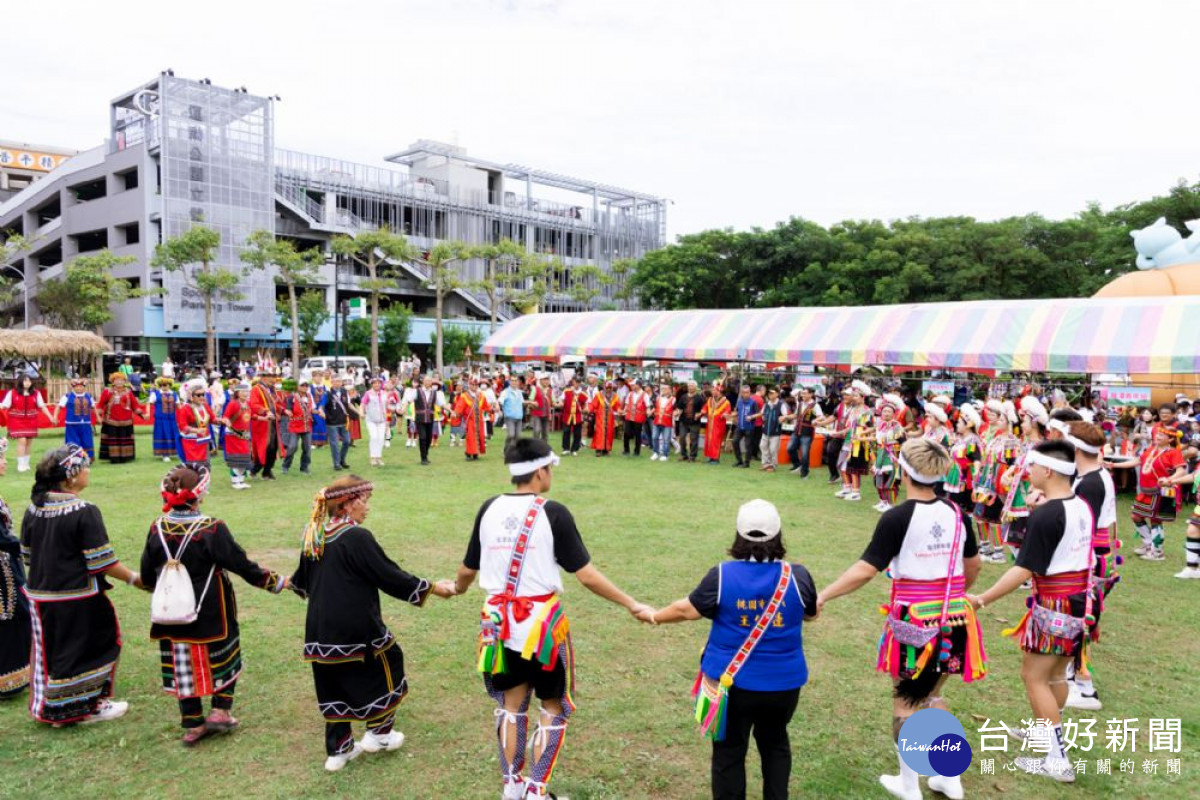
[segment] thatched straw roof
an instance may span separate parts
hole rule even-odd
[[[105,339],[94,333],[85,331],[54,329],[40,325],[25,329],[0,329],[0,356],[36,359],[56,357],[92,356],[111,350],[110,346]]]

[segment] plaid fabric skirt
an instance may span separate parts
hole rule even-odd
[[[132,420],[121,422],[108,421],[102,424],[99,453],[99,458],[114,463],[121,463],[134,460],[135,455],[134,424]]]
[[[220,691],[237,680],[243,668],[240,647],[240,635],[234,634],[223,640],[206,644],[197,644],[163,639],[159,641],[162,684],[164,691],[181,699],[209,696]]]

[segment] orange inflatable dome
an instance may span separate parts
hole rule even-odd
[[[1120,276],[1096,292],[1095,297],[1142,297],[1172,295],[1200,295],[1200,261],[1193,263],[1182,264],[1156,269],[1141,269]],[[1152,401],[1157,404],[1174,400],[1177,393],[1182,393],[1193,399],[1200,397],[1200,376],[1193,374],[1139,374],[1130,376],[1133,386],[1152,386]]]

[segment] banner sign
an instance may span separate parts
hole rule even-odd
[[[824,378],[820,375],[811,374],[807,375],[803,374],[797,374],[792,384],[796,387],[810,387],[815,388],[822,385]]]
[[[1115,404],[1145,406],[1151,406],[1151,388],[1147,387],[1115,386],[1103,386],[1098,388],[1101,398],[1109,404]]]
[[[939,395],[953,396],[954,392],[954,382],[943,380],[926,380],[922,382],[922,395],[930,394]]]

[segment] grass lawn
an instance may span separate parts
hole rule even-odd
[[[239,683],[235,712],[244,724],[238,733],[183,750],[175,700],[160,691],[157,645],[148,638],[148,595],[118,585],[111,594],[125,633],[116,697],[131,701],[128,717],[113,723],[54,731],[29,719],[25,697],[0,705],[0,797],[214,797],[241,794],[263,797],[491,798],[499,796],[492,706],[473,667],[480,591],[450,600],[431,599],[423,610],[385,597],[383,614],[404,647],[411,691],[397,718],[408,739],[400,752],[365,756],[334,776],[324,773],[323,724],[317,712],[309,668],[300,660],[305,604],[290,593],[275,597],[236,580],[246,669]],[[1029,713],[1019,675],[1019,650],[999,633],[1024,612],[1024,595],[1018,592],[982,613],[991,671],[982,683],[948,685],[947,699],[967,729],[977,760],[963,777],[968,797],[1195,797],[1200,704],[1194,668],[1200,657],[1192,599],[1198,587],[1170,577],[1182,566],[1183,522],[1169,526],[1167,563],[1144,562],[1130,555],[1103,622],[1103,640],[1094,651],[1103,712],[1067,712],[1070,718],[1095,717],[1098,735],[1085,773],[1073,787],[1003,771],[1004,753],[979,753],[976,717],[1017,723]],[[756,496],[773,501],[783,514],[789,556],[808,565],[820,589],[858,558],[874,527],[873,492],[858,504],[835,500],[822,472],[802,482],[797,476],[711,466],[621,458],[596,459],[587,451],[556,469],[552,497],[570,506],[597,566],[636,598],[661,606],[688,593],[731,543],[737,505]],[[693,730],[689,693],[708,626],[704,622],[651,629],[568,580],[565,604],[575,632],[578,706],[552,788],[574,798],[701,798],[708,795],[709,748]],[[881,577],[858,593],[831,603],[824,618],[804,627],[810,678],[792,725],[792,796],[886,797],[875,776],[896,770],[888,680],[872,671],[888,583]],[[480,502],[508,486],[498,447],[474,464],[443,444],[433,454],[434,467],[418,467],[416,451],[399,446],[385,451],[386,468],[356,470],[377,482],[368,526],[397,563],[431,580],[454,576]],[[204,508],[224,519],[252,557],[275,570],[293,570],[312,493],[333,476],[327,449],[314,452],[314,476],[290,475],[237,494],[221,474]],[[96,466],[86,498],[100,506],[120,558],[136,566],[148,529],[160,508],[157,487],[166,465],[151,458],[149,436],[141,434],[135,464]],[[1138,719],[1136,774],[1120,774],[1121,753],[1106,752],[1105,723],[1111,717]],[[1146,753],[1151,717],[1183,719],[1183,753]],[[17,475],[12,450],[0,491],[21,518],[32,478]],[[980,776],[979,756],[996,756],[997,776]],[[1166,757],[1182,758],[1183,778],[1166,775]],[[1113,775],[1095,775],[1097,757],[1113,758]],[[990,586],[1003,568],[985,565],[980,587]],[[758,795],[757,755],[751,752],[751,797]],[[352,465],[367,461],[365,441],[350,452]],[[1129,542],[1128,497],[1122,497],[1121,526]],[[1142,774],[1145,758],[1158,758],[1158,775]],[[38,439],[38,454],[59,441]]]

